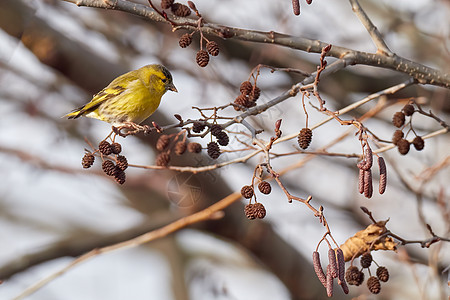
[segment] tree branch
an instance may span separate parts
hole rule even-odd
[[[143,244],[166,236],[192,224],[215,218],[217,213],[219,213],[224,209],[241,198],[240,193],[233,193],[214,204],[196,213],[189,215],[158,229],[151,231],[132,239],[116,244],[97,249],[94,249],[79,257],[62,269],[41,280],[24,290],[21,294],[14,298],[14,300],[20,300],[32,294],[56,278],[62,275],[77,265],[90,259],[100,255],[122,249],[132,248]]]
[[[378,53],[374,54],[350,49],[338,46],[333,46],[331,50],[327,55],[338,58],[345,58],[353,65],[360,64],[395,70],[410,76],[422,84],[428,84],[450,88],[450,74],[420,64],[394,54],[388,56],[383,53]],[[204,22],[201,31],[205,33],[218,36],[225,39],[231,38],[245,41],[274,44],[308,52],[321,53],[322,48],[330,44],[324,42],[275,32],[273,31],[267,32],[237,28]],[[62,0],[80,6],[84,6],[107,9],[119,10],[143,17],[150,20],[160,22],[168,22],[151,8],[147,6],[123,0]],[[197,21],[189,18],[177,18],[180,25],[173,28],[174,31],[180,29],[197,30],[198,26]]]

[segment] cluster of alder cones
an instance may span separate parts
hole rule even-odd
[[[242,82],[240,86],[240,93],[236,98],[234,101],[234,107],[236,111],[242,110],[240,111],[242,111],[248,108],[252,107],[256,105],[256,101],[259,99],[261,91],[259,87],[256,84],[256,80],[254,84],[247,80],[247,81]]]
[[[191,143],[186,142],[185,136],[180,137],[179,135],[161,135],[157,141],[156,145],[156,149],[160,152],[156,159],[156,165],[166,167],[169,163],[171,158],[171,154],[174,153],[177,155],[183,155],[187,151],[191,153],[199,153],[203,150],[201,144],[194,142],[189,142]]]
[[[266,216],[266,210],[263,204],[255,201],[255,203],[251,203],[247,204],[244,208],[244,212],[247,218],[251,220],[256,219],[256,218],[261,219]],[[252,199],[255,194],[253,186],[249,185],[246,185],[241,188],[241,195],[246,199]],[[258,185],[258,189],[262,194],[266,195],[270,194],[272,189],[270,183],[266,181],[262,180]]]
[[[374,261],[370,252],[367,252],[362,255],[360,259],[361,269],[355,266],[351,265],[347,270],[345,274],[345,278],[348,284],[357,286],[361,285],[364,281],[364,277],[363,269],[368,269],[370,275],[371,274],[369,268]],[[387,282],[389,279],[389,273],[387,268],[383,266],[380,266],[377,264],[376,276],[370,276],[367,281],[367,287],[371,293],[376,294],[380,293],[381,289],[381,282]]]
[[[111,145],[108,141],[104,140],[99,143],[98,148],[93,151],[95,152],[86,152],[82,159],[82,165],[85,169],[89,168],[94,164],[95,158],[95,154],[98,153],[101,158],[102,162],[102,169],[106,175],[114,177],[117,183],[122,184],[124,183],[126,178],[125,171],[128,166],[128,162],[125,156],[120,155],[122,148],[120,144],[114,141]],[[113,157],[109,156],[113,154]]]
[[[410,117],[414,114],[415,110],[414,106],[411,104],[406,104],[401,111],[396,112],[393,116],[392,122],[395,127],[401,128],[395,131],[392,139],[392,143],[397,146],[398,150],[400,154],[405,155],[409,152],[411,143],[406,139],[403,130],[405,126],[405,121],[406,117]],[[412,143],[417,151],[420,151],[424,149],[424,141],[422,137],[416,135],[412,142]]]
[[[213,159],[217,159],[221,154],[219,145],[222,146],[227,146],[229,143],[229,137],[227,133],[223,129],[221,125],[217,124],[213,124],[209,129],[211,134],[211,138],[214,137],[217,141],[212,141],[207,144],[207,152],[209,156]],[[195,133],[201,133],[206,129],[207,125],[203,122],[198,121],[193,123],[192,130]]]

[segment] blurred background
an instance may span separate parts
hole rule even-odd
[[[177,123],[174,114],[180,114],[185,120],[201,117],[191,106],[212,107],[230,103],[239,93],[239,87],[258,63],[279,67],[298,68],[308,72],[314,72],[320,56],[277,46],[208,37],[219,43],[221,54],[202,69],[195,64],[195,55],[199,47],[198,33],[189,49],[181,49],[177,42],[183,31],[172,32],[170,25],[146,21],[142,18],[121,12],[83,7],[57,0],[1,0],[0,5],[0,216],[0,299],[11,299],[36,281],[66,266],[76,257],[92,249],[126,240],[166,224],[214,203],[250,183],[254,167],[262,158],[256,157],[249,162],[191,176],[168,171],[153,171],[128,168],[126,184],[120,186],[102,173],[98,162],[90,170],[83,170],[81,162],[88,140],[96,144],[110,132],[110,125],[86,118],[67,120],[60,117],[86,102],[118,75],[150,63],[162,63],[171,71],[179,93],[167,93],[152,120],[161,125]],[[327,295],[313,271],[311,255],[325,230],[311,212],[299,203],[288,203],[281,190],[274,186],[271,195],[257,198],[267,207],[267,217],[263,220],[247,220],[243,212],[244,200],[226,208],[224,218],[202,223],[145,245],[100,256],[78,266],[35,293],[28,299],[177,299],[323,299]],[[304,197],[312,194],[315,207],[323,205],[335,239],[340,243],[371,223],[358,207],[367,206],[378,220],[390,219],[387,225],[390,230],[408,240],[429,238],[423,219],[441,236],[449,236],[449,134],[427,140],[423,152],[412,151],[402,157],[395,148],[383,155],[388,163],[388,192],[368,200],[358,193],[356,159],[324,157],[306,158],[305,154],[273,160],[274,170],[297,165],[281,179],[293,195]],[[314,1],[312,5],[301,4],[301,16],[293,16],[291,1],[224,1],[198,0],[194,3],[208,22],[265,31],[275,31],[318,40],[362,51],[375,52],[375,47],[347,1]],[[394,53],[448,73],[450,60],[450,2],[445,0],[407,1],[365,1],[360,1]],[[391,277],[376,299],[446,299],[450,257],[448,244],[438,243],[424,250],[418,244],[399,248],[398,253],[373,252],[375,262],[388,267]],[[339,109],[370,94],[404,81],[407,76],[392,71],[362,66],[353,66],[321,80],[321,92],[330,109]],[[429,86],[412,86],[391,97],[379,100],[392,104],[364,124],[382,139],[390,140],[395,129],[391,122],[392,115],[405,104],[396,100],[414,96],[448,124],[450,109],[450,90]],[[297,132],[306,124],[301,102],[297,96],[250,120],[256,128],[266,130],[260,137],[270,138],[275,120],[283,118],[282,132],[287,135]],[[130,163],[153,165],[157,154],[154,149],[158,134],[132,136],[119,140]],[[262,94],[259,104],[268,101],[302,80],[301,76],[264,70],[258,79]],[[318,149],[348,130],[334,121],[315,130],[311,150]],[[421,135],[440,129],[436,120],[414,115],[414,130]],[[341,153],[360,153],[360,146],[353,133],[329,150]],[[215,162],[205,155],[187,155],[172,161],[172,165],[202,166]],[[351,288],[348,296],[336,288],[335,299],[373,299],[364,285]],[[326,118],[307,104],[310,126]],[[292,139],[273,148],[276,153],[291,152],[296,142]],[[369,103],[345,116],[348,120],[360,116],[377,104]],[[242,148],[237,135],[231,135],[229,150]],[[218,161],[227,161],[243,154],[230,152],[222,155]],[[235,125],[229,131],[246,131],[243,127]],[[325,258],[327,249],[323,244],[320,251]],[[209,140],[193,139],[205,145]]]

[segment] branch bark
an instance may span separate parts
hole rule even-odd
[[[418,83],[445,87],[450,89],[450,74],[435,69],[407,59],[393,53],[389,56],[382,53],[370,53],[354,50],[339,46],[333,46],[331,50],[327,55],[337,58],[344,58],[349,61],[351,65],[368,65],[397,71],[408,75],[415,79]],[[204,23],[201,28],[202,32],[220,37],[226,39],[235,39],[252,42],[273,44],[313,53],[321,53],[322,48],[330,43],[280,33],[272,31],[268,32],[244,29],[209,23]],[[118,10],[126,12],[143,17],[149,20],[160,22],[168,22],[151,8],[147,6],[123,0],[62,0],[81,6]],[[186,18],[177,18],[176,23],[181,25],[173,28],[174,31],[180,29],[194,30],[198,29],[197,22],[192,19]]]

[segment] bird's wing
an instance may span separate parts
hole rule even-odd
[[[97,109],[101,104],[110,99],[114,97],[118,96],[124,92],[128,83],[126,81],[121,83],[115,83],[116,80],[109,85],[101,91],[93,96],[92,100],[88,103],[76,109],[70,113],[65,116],[70,119],[74,119],[93,111]]]

